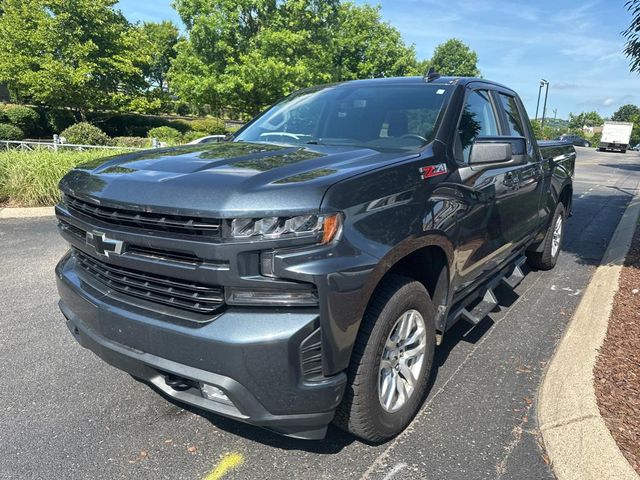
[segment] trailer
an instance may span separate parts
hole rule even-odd
[[[601,139],[598,150],[601,151],[618,151],[625,153],[629,146],[631,136],[633,127],[633,123],[629,122],[620,122],[608,121],[604,123]]]

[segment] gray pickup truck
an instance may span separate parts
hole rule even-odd
[[[566,219],[571,210],[575,151],[569,143],[537,143],[523,105],[514,90],[483,79],[430,76],[365,80],[316,87],[296,92],[259,115],[227,142],[144,151],[109,158],[73,169],[61,182],[63,197],[56,209],[60,232],[71,247],[56,269],[61,308],[73,337],[106,361],[178,401],[298,438],[319,439],[331,422],[365,440],[379,443],[401,432],[417,413],[426,395],[434,351],[450,327],[460,319],[475,324],[497,305],[493,290],[501,282],[514,288],[523,276],[521,266],[525,260],[535,269],[551,269],[558,258]]]

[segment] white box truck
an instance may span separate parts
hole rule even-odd
[[[623,122],[605,121],[603,129],[601,139],[599,146],[600,151],[610,150],[611,151],[620,151],[625,154],[629,146],[631,136],[633,127],[633,123],[627,122]]]

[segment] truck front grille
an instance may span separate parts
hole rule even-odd
[[[76,250],[74,251],[78,268],[88,276],[115,291],[149,301],[203,314],[213,314],[223,305],[224,299],[223,290],[218,287],[213,287],[186,281],[142,272],[105,263]]]
[[[65,194],[64,202],[70,211],[98,220],[103,223],[138,228],[143,228],[147,230],[205,236],[212,238],[220,238],[222,221],[220,219],[174,215],[168,215],[117,208],[108,207],[87,202]]]

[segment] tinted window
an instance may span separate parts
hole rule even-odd
[[[438,121],[451,92],[451,86],[445,85],[407,84],[354,85],[324,86],[322,87],[298,92],[272,107],[236,137],[236,141],[281,143],[297,145],[312,144],[357,146],[376,149],[417,150],[432,140],[437,129]]]
[[[466,163],[468,160],[471,145],[477,137],[490,136],[494,136],[498,135],[498,124],[488,91],[472,91],[468,97],[465,107],[462,114],[459,126],[459,141],[456,147],[458,158],[462,157]]]
[[[502,94],[498,94],[506,115],[507,123],[510,131],[505,133],[510,136],[519,136],[526,137],[522,119],[520,115],[516,101],[514,97]]]

